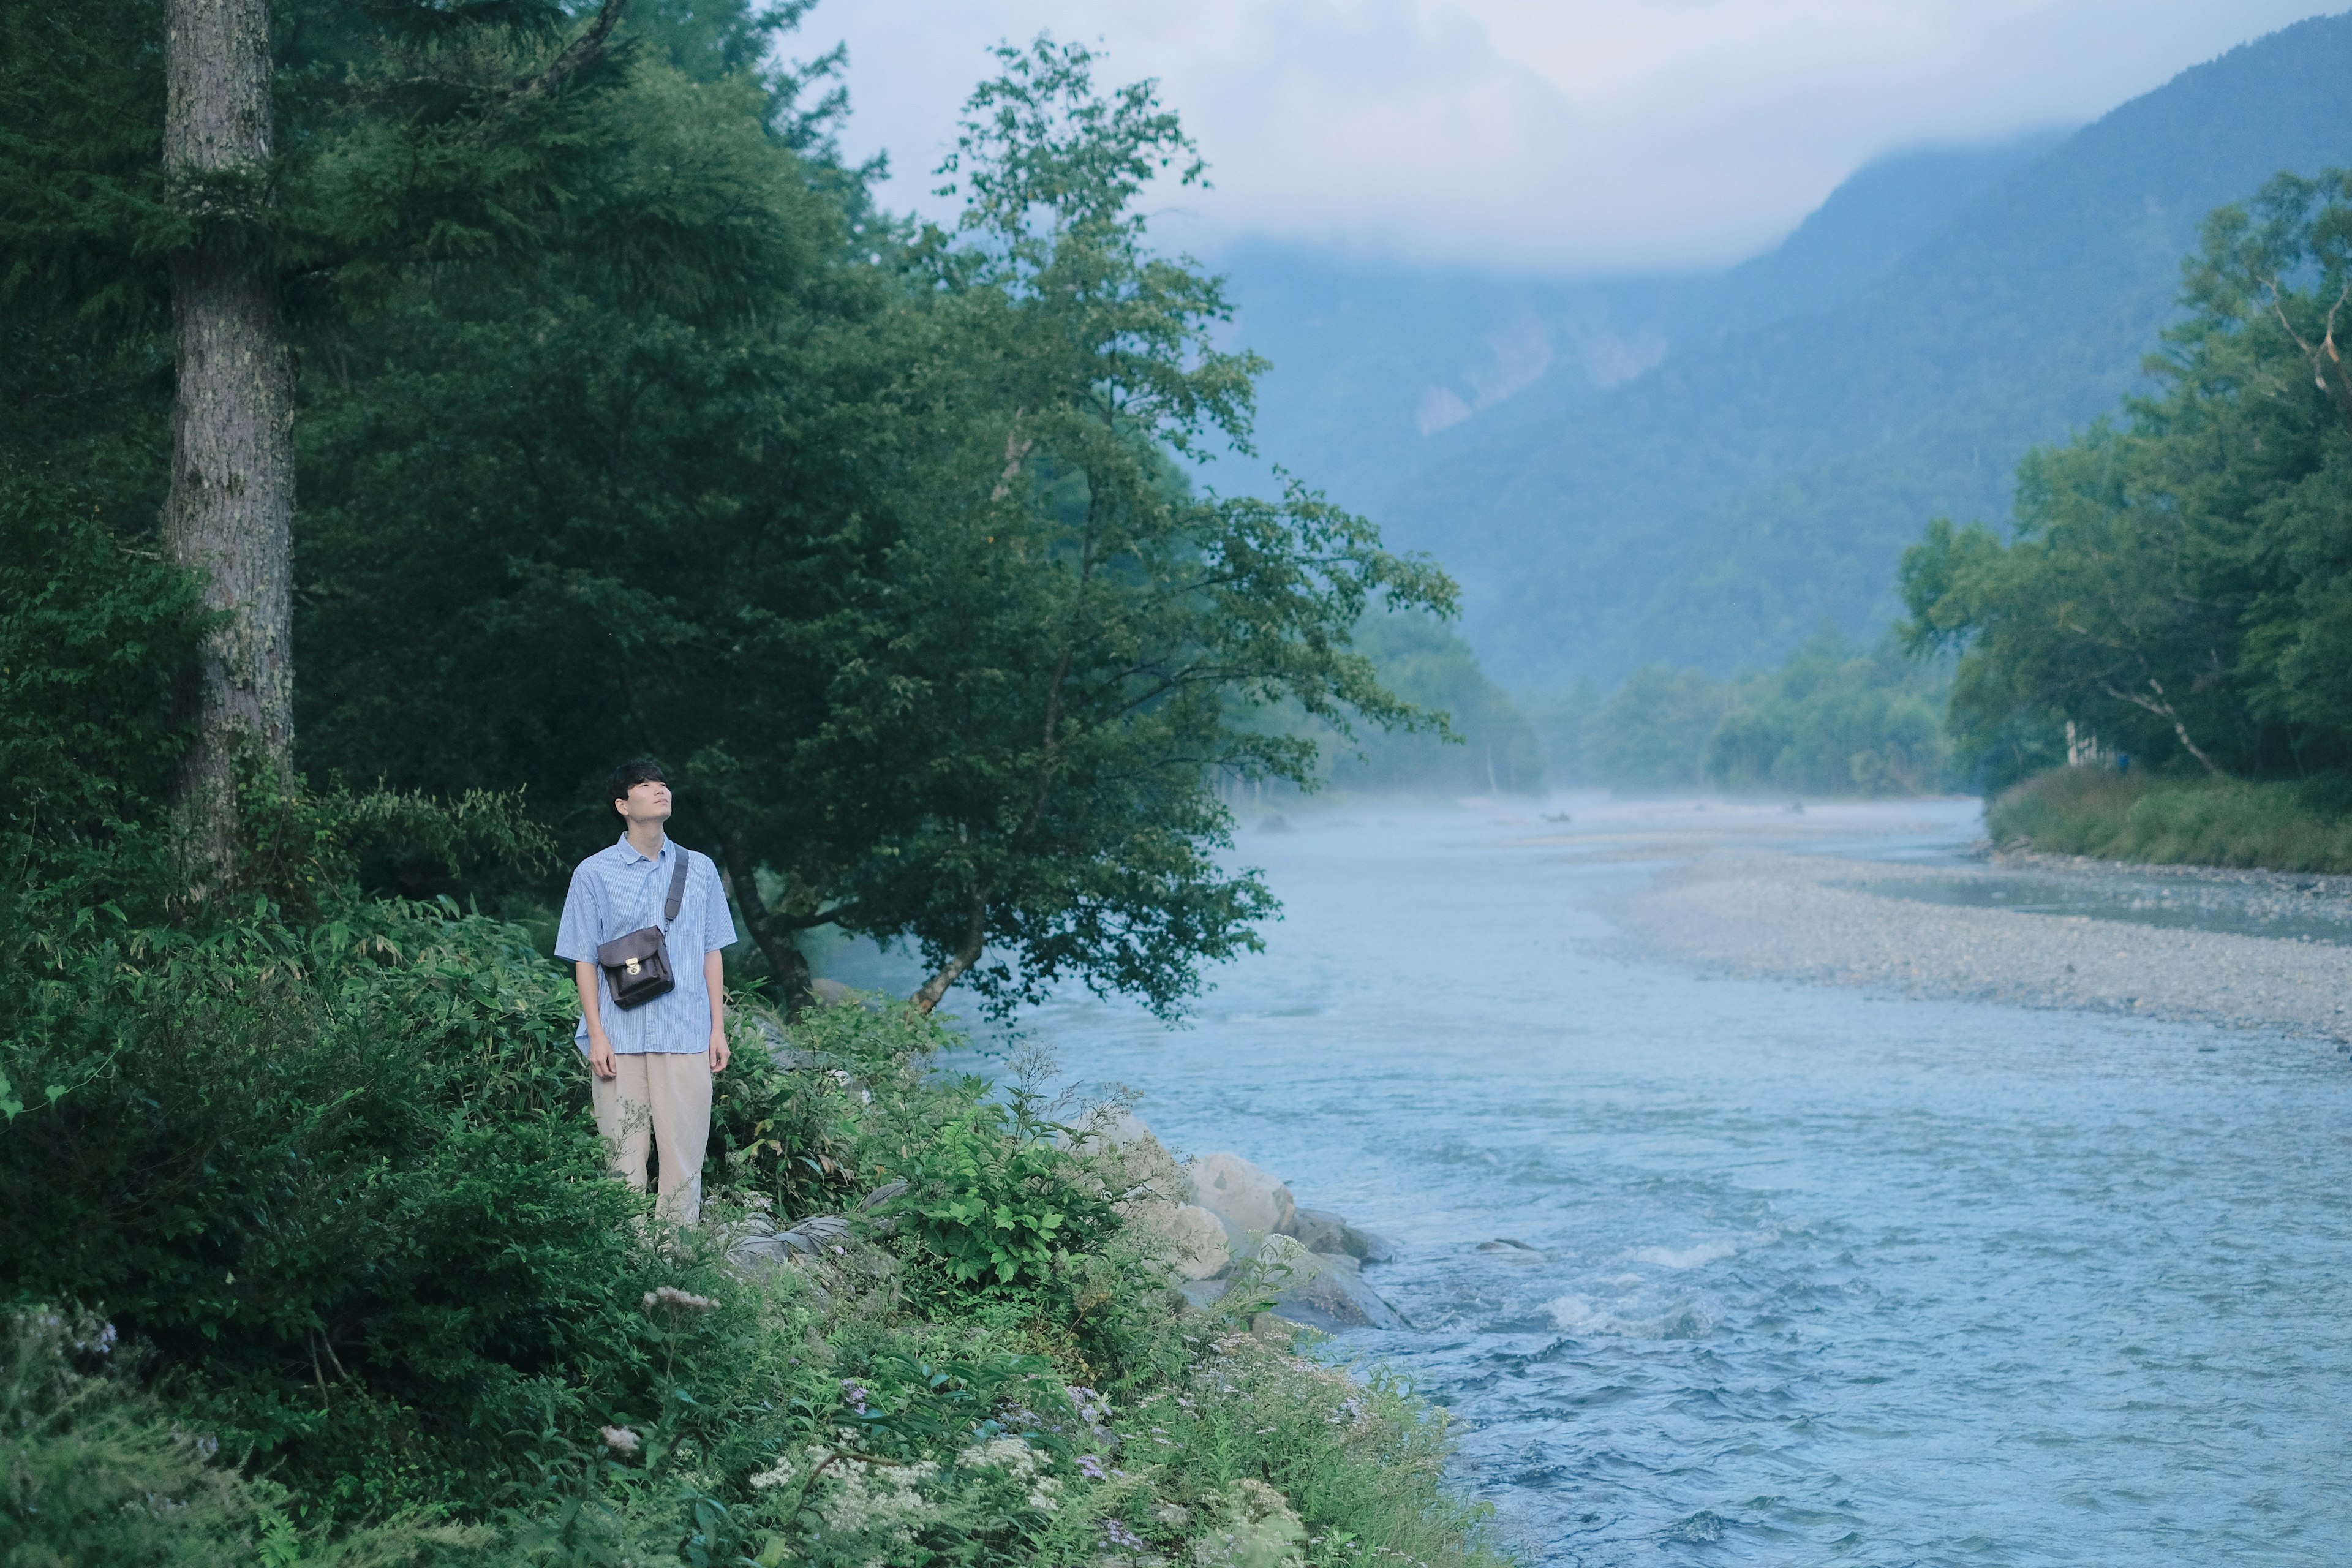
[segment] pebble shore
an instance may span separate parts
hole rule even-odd
[[[2352,879],[2219,870],[2125,867],[2036,855],[1988,858],[1980,867],[1916,866],[1769,851],[1719,854],[1678,868],[1605,910],[1640,952],[1717,973],[1859,987],[1912,996],[1974,999],[2267,1030],[2339,1042],[2352,1040],[2352,945],[2327,939],[2337,927],[2352,940]],[[1966,906],[1991,890],[1960,884],[1995,877],[2047,889],[2050,902],[2092,901],[2127,919]],[[2139,918],[2277,928],[2293,935],[2135,923]]]

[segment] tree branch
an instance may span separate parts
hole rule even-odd
[[[628,0],[604,0],[591,26],[537,76],[523,82],[509,95],[509,101],[516,101],[547,93],[603,55],[626,5]]]
[[[2224,776],[2223,773],[2191,738],[2184,724],[2165,697],[2159,683],[2152,676],[2147,682],[2157,694],[2154,700],[2119,688],[2102,679],[2100,685],[2109,697],[2135,705],[2168,721],[2184,748],[2215,777]]]
[[[976,963],[984,947],[986,913],[989,890],[985,886],[973,894],[964,942],[941,968],[909,998],[919,1011],[927,1015],[934,1010],[954,982]]]
[[[2326,313],[2323,338],[2316,345],[2307,341],[2294,327],[2284,308],[2283,289],[2277,279],[2267,279],[2273,310],[2284,330],[2310,363],[2315,386],[2329,397],[2346,424],[2347,434],[2352,434],[2352,376],[2347,374],[2333,335],[2338,314],[2352,294],[2352,279],[2348,279]]]

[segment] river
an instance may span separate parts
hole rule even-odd
[[[1025,1021],[1073,1074],[1132,1086],[1140,1115],[1181,1152],[1234,1149],[1400,1250],[1366,1274],[1417,1330],[1344,1335],[1332,1352],[1399,1367],[1461,1419],[1461,1482],[1495,1504],[1503,1534],[1549,1564],[2352,1564],[2352,1338],[2342,1318],[2352,1271],[2352,1070],[2334,1046],[2260,1032],[1717,977],[1633,952],[1599,909],[1719,842],[1701,817],[1578,844],[1521,809],[1333,814],[1241,841],[1286,905],[1264,953],[1226,968],[1189,1026],[1171,1032],[1128,1005],[1068,1000]],[[1952,857],[1978,829],[1972,807],[1950,804],[1859,817],[1823,846],[1864,860]]]

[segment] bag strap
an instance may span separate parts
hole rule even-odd
[[[675,845],[678,857],[674,868],[667,893],[665,909],[665,928],[675,923],[680,910],[690,862],[691,852]]]

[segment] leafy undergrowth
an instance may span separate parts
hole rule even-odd
[[[2152,864],[2184,864],[2325,873],[2352,873],[2352,817],[2338,792],[2293,782],[2151,776],[2097,767],[2070,767],[2038,775],[2000,795],[1987,811],[1988,828],[1995,844],[2006,847],[2025,839],[2034,850]]]
[[[1499,1562],[1478,1510],[1446,1492],[1444,1417],[1386,1377],[1350,1378],[1249,1327],[1246,1281],[1224,1316],[1186,1310],[1131,1215],[1142,1180],[1117,1152],[1067,1140],[1031,1105],[929,1069],[940,1028],[909,1013],[844,1005],[802,1018],[781,1062],[746,1023],[716,1103],[707,1225],[675,1233],[600,1171],[561,978],[504,927],[436,906],[370,902],[291,925],[266,907],[184,930],[81,924],[14,974],[1,1064],[16,1110],[0,1142],[0,1258],[16,1298],[0,1352],[0,1560],[14,1564],[830,1564],[1465,1565]],[[747,1276],[724,1258],[731,1226],[859,1209],[858,1198],[893,1180],[908,1186],[821,1257]]]

